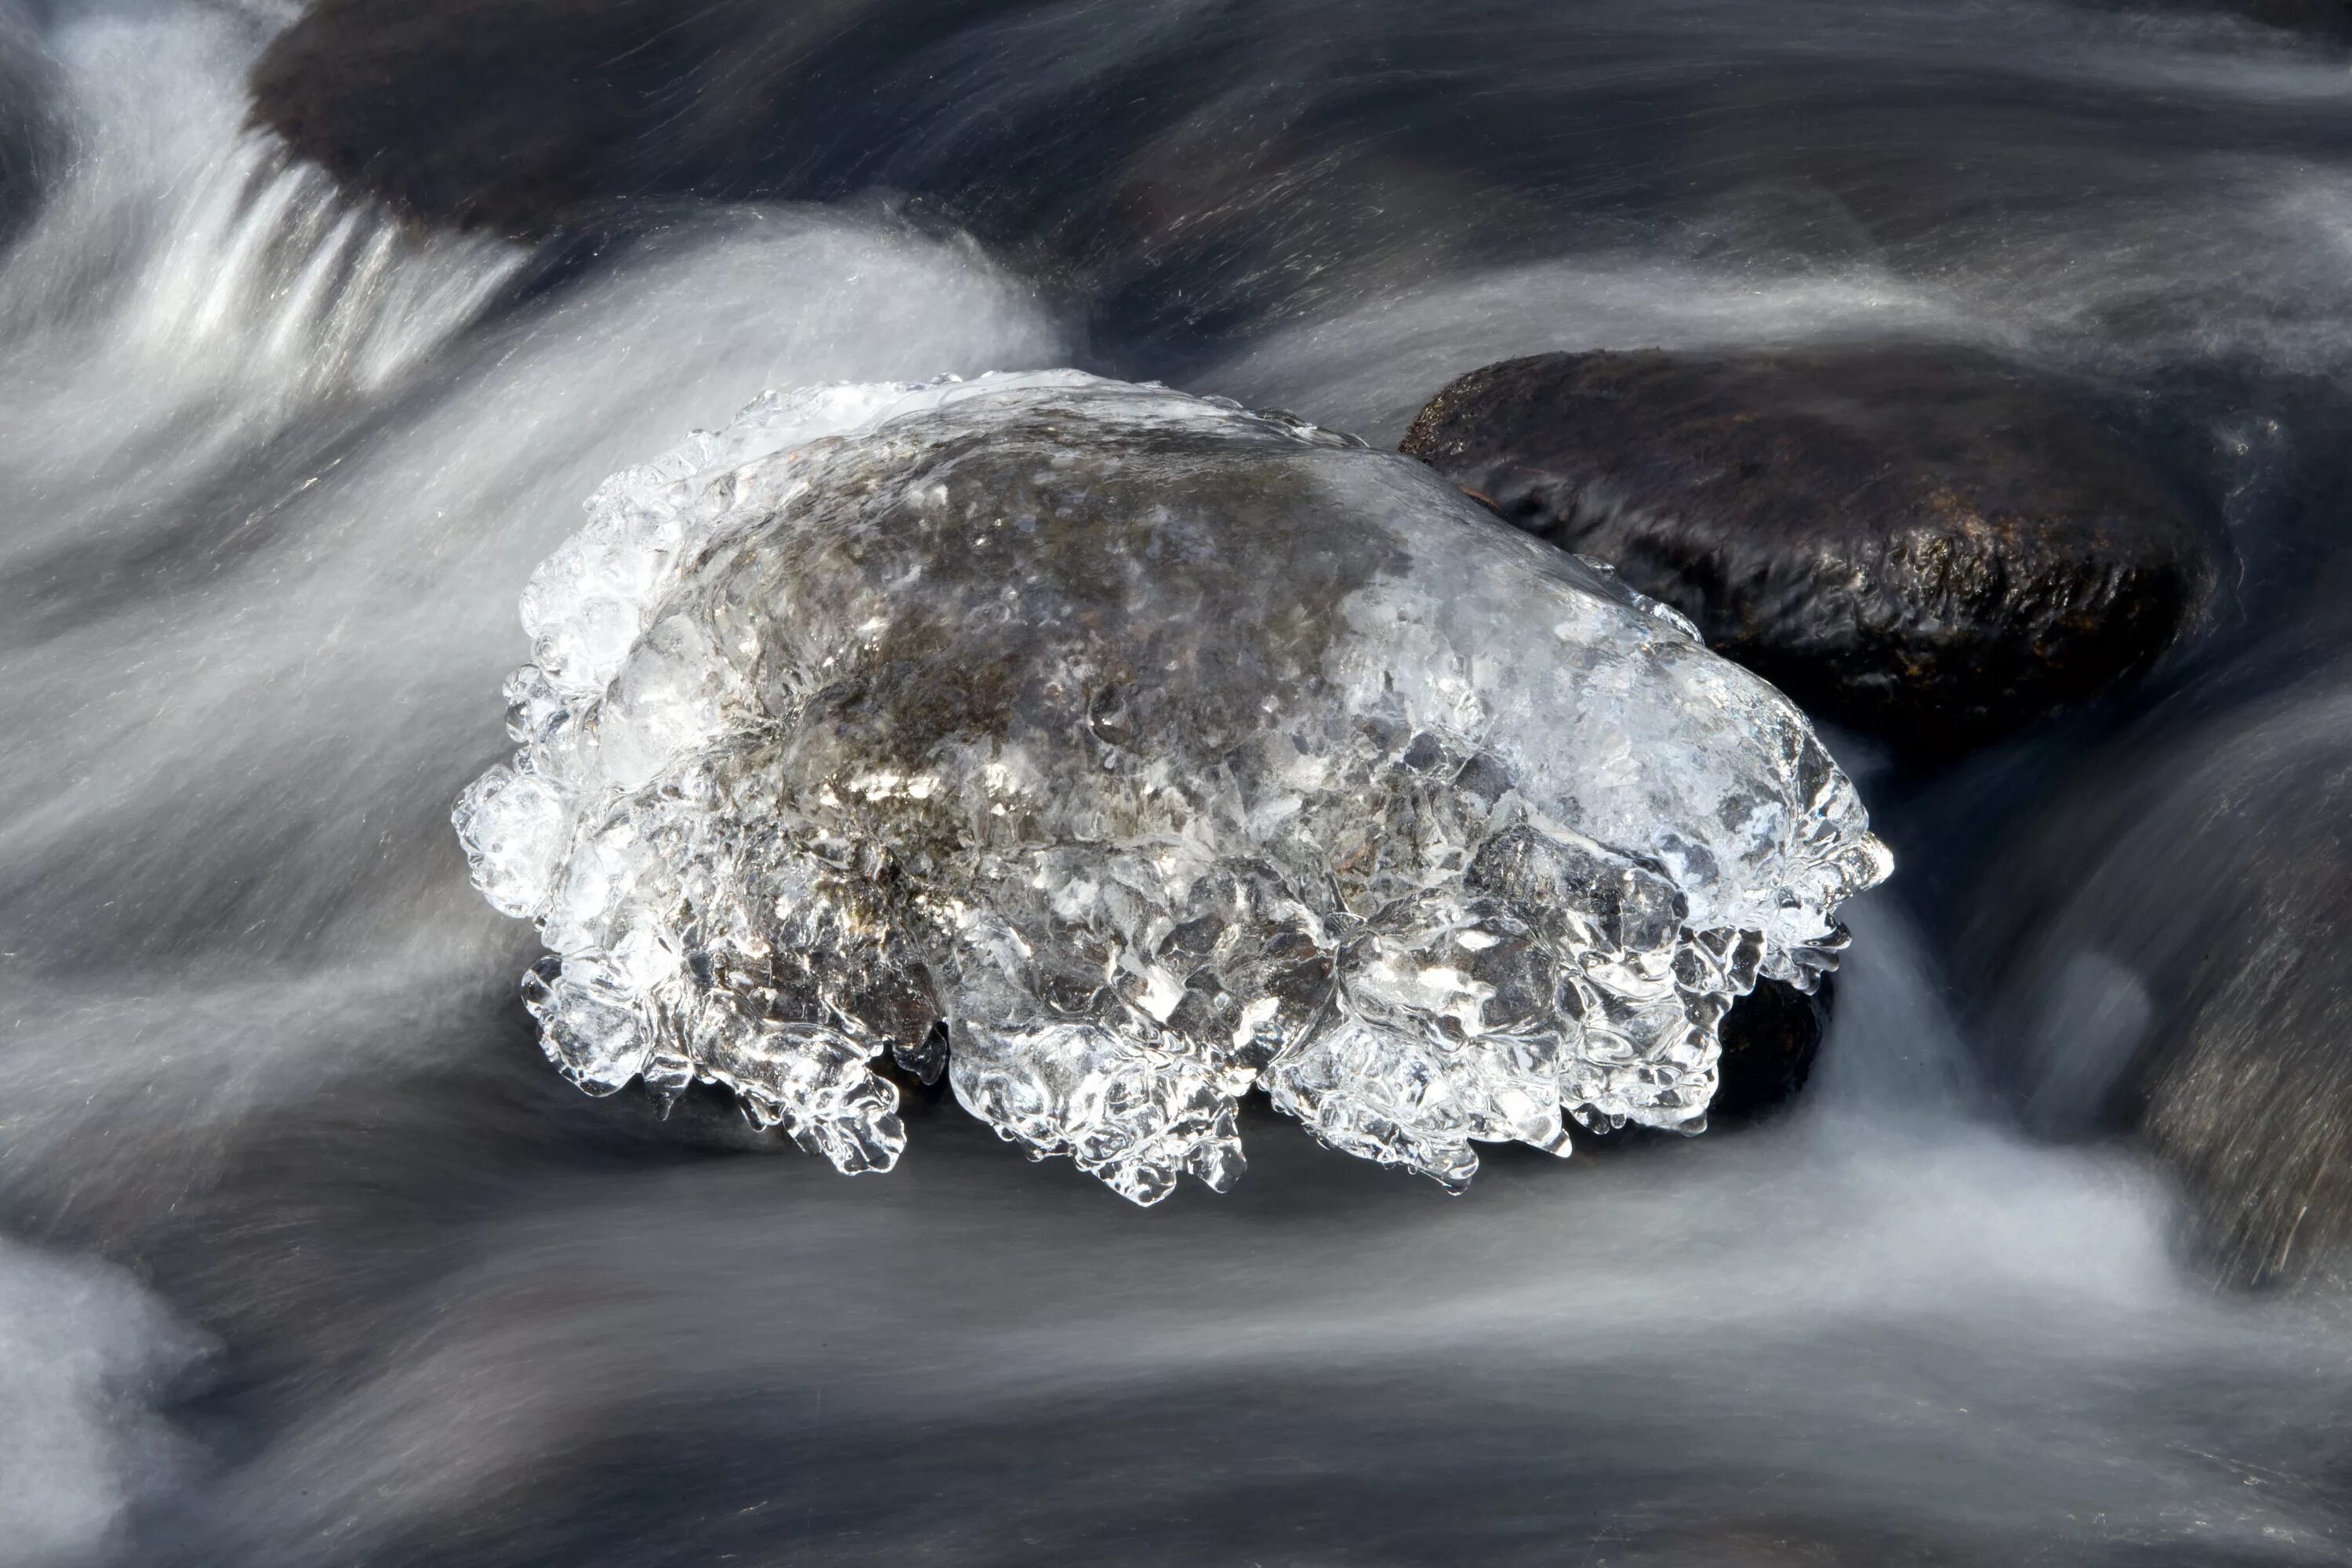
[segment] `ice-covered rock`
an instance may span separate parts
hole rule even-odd
[[[1156,1202],[1186,1170],[1222,1191],[1243,1169],[1234,1105],[1255,1086],[1329,1145],[1461,1185],[1476,1168],[1473,1142],[1515,1139],[1565,1153],[1566,1121],[1700,1128],[1717,1079],[1717,1024],[1761,973],[1808,984],[1843,942],[1835,908],[1890,868],[1853,789],[1790,703],[1600,568],[1508,530],[1417,463],[1286,419],[1172,392],[1058,372],[767,395],[728,428],[610,480],[522,597],[535,657],[508,685],[516,757],[470,787],[455,815],[478,887],[499,910],[537,921],[552,952],[524,983],[551,1058],[591,1093],[711,1079],[845,1171],[888,1167],[904,1141],[880,1053],[929,1081],[945,1066],[960,1101],[1034,1157],[1063,1152],[1137,1202]]]

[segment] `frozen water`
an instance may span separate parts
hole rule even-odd
[[[523,985],[551,1058],[590,1093],[711,1080],[845,1172],[888,1168],[904,1141],[882,1055],[928,1082],[945,1068],[960,1101],[1034,1157],[1064,1153],[1134,1201],[1157,1202],[1185,1171],[1222,1191],[1242,1172],[1234,1100],[1255,1086],[1330,1146],[1463,1185],[1476,1169],[1473,1142],[1517,1140],[1565,1154],[1567,1121],[1701,1129],[1717,1079],[1718,1021],[1762,973],[1809,986],[1844,942],[1836,907],[1890,869],[1853,790],[1792,705],[1600,567],[1516,534],[1415,463],[1291,420],[1164,390],[1055,372],[766,395],[728,428],[608,481],[522,595],[535,657],[507,686],[517,755],[467,789],[454,818],[480,889],[499,910],[537,921],[551,950]]]

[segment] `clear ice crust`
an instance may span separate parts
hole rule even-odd
[[[1186,1171],[1222,1192],[1242,1173],[1235,1100],[1255,1087],[1329,1146],[1464,1186],[1484,1140],[1569,1152],[1568,1122],[1700,1129],[1717,1079],[1717,1024],[1760,973],[1810,988],[1845,942],[1836,906],[1891,869],[1853,789],[1791,703],[1606,570],[1512,531],[1421,465],[1285,417],[1170,391],[1055,372],[764,395],[726,429],[608,480],[522,595],[534,659],[507,682],[515,756],[469,786],[454,815],[478,889],[502,912],[536,921],[551,952],[523,981],[550,1058],[591,1094],[642,1079],[665,1100],[701,1079],[846,1173],[889,1168],[905,1141],[881,1053],[926,1083],[946,1070],[958,1100],[1034,1158],[1063,1153],[1136,1203],[1157,1203]]]

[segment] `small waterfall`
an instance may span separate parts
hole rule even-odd
[[[169,241],[151,254],[133,289],[126,342],[160,368],[198,363],[294,399],[377,389],[475,320],[527,263],[528,251],[493,240],[423,235],[382,210],[344,198],[320,171],[293,159],[266,133],[248,132],[190,191]]]
[[[352,196],[247,123],[246,71],[296,0],[0,0],[0,48],[37,55],[58,124],[0,256],[0,1557],[26,1565],[990,1561],[1703,1564],[2219,1563],[2308,1568],[2347,1561],[2352,1352],[2343,1294],[2239,1300],[2181,1265],[2178,1195],[2132,1147],[2050,1144],[2014,1127],[1993,1047],[2064,1056],[2032,1111],[2063,1126],[2163,1019],[2168,975],[2213,957],[2188,919],[2232,852],[2186,793],[2069,900],[2113,922],[2043,943],[2011,1010],[1940,947],[1983,900],[2040,889],[1950,886],[2012,784],[2099,739],[2070,729],[1952,784],[1966,810],[1865,780],[1912,869],[1857,906],[1818,1070],[1784,1115],[1718,1137],[1593,1141],[1569,1163],[1503,1145],[1459,1202],[1268,1124],[1242,1189],[1139,1215],[1063,1163],[1034,1168],[951,1102],[907,1096],[910,1154],[887,1182],[845,1181],[704,1098],[586,1100],[553,1079],[514,986],[538,945],[470,892],[447,806],[506,746],[491,689],[530,653],[515,599],[604,477],[724,424],[762,390],[1077,364],[1230,396],[1384,440],[1458,371],[1538,349],[1962,340],[2135,384],[2254,571],[2242,616],[2262,614],[2264,560],[2314,561],[2307,591],[2342,605],[2352,385],[2352,175],[2344,65],[2220,19],[2067,0],[1731,0],[1444,7],[1377,0],[1139,6],[937,3],[976,26],[893,33],[885,93],[851,71],[808,79],[780,169],[838,169],[843,201],[678,203],[558,279],[529,247],[423,230]],[[491,7],[404,0],[373,9],[404,26]],[[2316,688],[2279,731],[2326,739]],[[2231,789],[2284,754],[2242,747]]]
[[[59,153],[33,216],[0,268],[0,353],[39,380],[0,389],[0,409],[20,440],[49,424],[59,456],[136,429],[183,422],[210,438],[261,435],[327,401],[383,390],[481,317],[530,263],[530,251],[490,237],[426,235],[368,202],[347,197],[269,134],[244,125],[243,77],[253,23],[200,11],[139,18],[102,9],[59,26],[48,40],[59,87]]]

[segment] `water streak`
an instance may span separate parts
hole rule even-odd
[[[2042,1146],[2000,1124],[1970,1072],[1982,1047],[1954,1017],[1937,864],[1974,858],[1988,803],[1895,798],[1881,818],[1923,869],[1865,902],[1817,1090],[1791,1119],[1739,1137],[1491,1162],[1461,1203],[1274,1136],[1241,1192],[1136,1214],[1065,1167],[1034,1168],[933,1100],[890,1183],[846,1183],[760,1138],[710,1100],[582,1101],[546,1074],[512,985],[533,947],[470,894],[446,809],[506,743],[482,696],[528,654],[514,596],[604,476],[719,424],[764,388],[1065,364],[1170,377],[1384,438],[1446,376],[1503,353],[1888,334],[1960,338],[2110,377],[2250,565],[2236,612],[2253,624],[2326,587],[2345,458],[2329,411],[2352,392],[2352,203],[2342,68],[2239,22],[2025,2],[1513,5],[1019,6],[908,45],[887,93],[807,85],[796,154],[832,203],[665,206],[567,267],[500,241],[425,235],[341,195],[245,125],[241,72],[290,7],[78,0],[0,31],[0,48],[39,50],[63,139],[0,268],[0,1531],[60,1563],[869,1562],[879,1556],[1187,1563],[2341,1563],[2348,1529],[2342,1300],[2220,1297],[2176,1253],[2176,1195],[2128,1149]],[[2095,955],[2051,953],[2065,1000],[2032,1012],[2037,1048],[2127,1051],[2143,1006]]]

